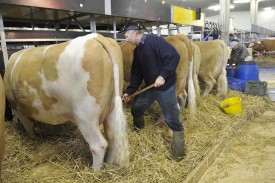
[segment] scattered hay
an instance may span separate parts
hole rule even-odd
[[[183,161],[179,162],[175,162],[166,157],[171,157],[171,135],[166,124],[155,124],[159,114],[153,116],[150,111],[145,117],[146,123],[144,129],[137,133],[132,130],[132,118],[129,107],[125,107],[126,116],[129,124],[128,129],[130,148],[130,166],[121,168],[113,165],[107,165],[100,171],[93,171],[91,167],[92,161],[92,156],[89,151],[89,147],[76,127],[71,124],[63,126],[61,131],[56,135],[49,137],[42,137],[39,139],[29,139],[17,126],[12,123],[6,123],[6,151],[3,163],[3,179],[6,183],[11,182],[71,182],[149,182],[180,182],[185,179],[188,173],[192,171],[214,145],[218,143],[221,138],[233,130],[232,125],[238,123],[240,128],[249,120],[261,114],[270,104],[265,98],[260,97],[248,96],[235,91],[229,91],[227,98],[237,96],[242,98],[243,112],[236,116],[229,116],[223,112],[220,106],[222,99],[213,95],[203,98],[198,101],[197,111],[194,122],[188,122],[186,115],[187,110],[183,109],[180,117],[185,127],[185,137],[187,154]]]

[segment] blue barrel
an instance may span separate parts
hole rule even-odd
[[[236,70],[236,78],[246,80],[259,80],[259,73],[258,62],[256,61],[245,61],[238,63],[238,66]]]
[[[227,70],[226,76],[228,77],[235,78],[236,72],[236,68],[234,67],[226,67],[226,72]]]

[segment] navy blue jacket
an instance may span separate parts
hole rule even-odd
[[[131,74],[130,85],[127,89],[126,94],[131,95],[137,91],[143,80],[144,80],[146,86],[153,84],[158,76],[162,76],[165,80],[165,84],[162,87],[152,88],[156,90],[163,91],[168,89],[176,83],[176,69],[178,65],[180,57],[175,48],[165,40],[163,38],[153,35],[145,35],[144,44],[140,42],[136,47],[134,51],[134,57],[131,70]]]

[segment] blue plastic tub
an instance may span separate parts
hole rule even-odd
[[[227,77],[228,86],[230,89],[244,92],[245,90],[245,83],[248,81],[246,80],[239,79],[237,78]]]
[[[225,75],[228,77],[235,78],[236,72],[236,67],[226,67],[227,74]]]
[[[258,62],[254,61],[244,61],[239,63],[236,72],[236,78],[244,80],[255,80],[255,81],[259,80],[259,73]]]

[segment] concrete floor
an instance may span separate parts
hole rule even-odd
[[[275,104],[274,106],[270,111],[266,111],[262,116],[250,121],[229,141],[224,149],[219,156],[207,170],[199,181],[199,183],[275,183]]]

